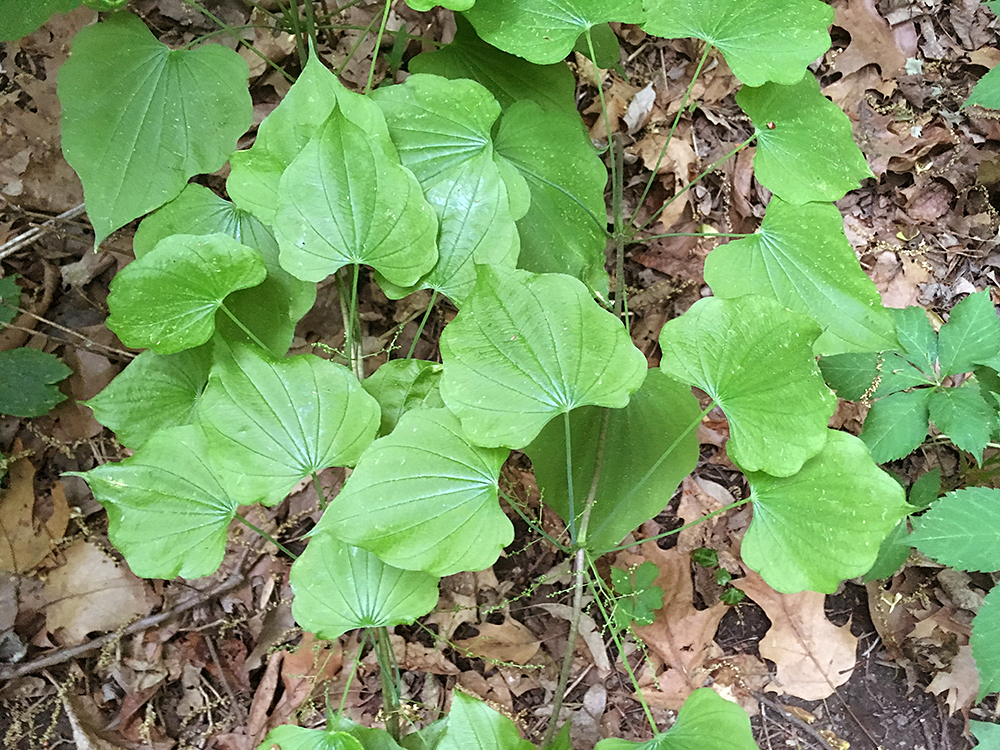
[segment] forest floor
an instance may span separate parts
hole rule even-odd
[[[360,648],[360,666],[346,696],[346,712],[361,724],[378,723],[380,685],[374,657],[355,633],[318,643],[291,618],[287,556],[235,533],[221,571],[201,580],[144,581],[132,576],[108,541],[106,516],[81,480],[61,476],[126,454],[81,402],[98,393],[132,357],[104,324],[109,281],[130,259],[134,222],[91,252],[93,234],[84,215],[57,220],[33,242],[7,254],[2,244],[83,202],[82,188],[60,153],[56,75],[76,31],[96,18],[92,10],[61,15],[27,39],[0,47],[0,276],[19,273],[30,309],[0,333],[0,350],[27,344],[57,354],[74,372],[62,387],[68,398],[44,418],[0,417],[0,450],[6,456],[0,503],[0,732],[5,748],[45,747],[252,750],[280,723],[320,726],[327,701],[338,705]],[[777,595],[751,574],[738,580],[748,598],[725,605],[709,569],[691,563],[690,552],[701,545],[729,551],[749,522],[746,508],[667,541],[620,554],[616,564],[653,560],[675,582],[655,623],[639,629],[624,649],[662,728],[689,691],[707,682],[748,709],[761,750],[963,750],[972,746],[966,722],[1000,718],[995,695],[976,705],[977,678],[968,643],[971,618],[993,579],[954,573],[916,556],[884,583],[846,582],[838,594]],[[813,66],[825,93],[846,112],[875,176],[839,202],[848,238],[889,307],[921,306],[941,317],[966,293],[999,287],[1000,117],[987,111],[960,109],[977,78],[1000,61],[996,18],[975,0],[834,0],[833,48]],[[436,612],[393,636],[407,699],[418,722],[433,719],[456,685],[514,716],[526,737],[537,742],[549,713],[558,662],[567,644],[566,561],[518,519],[516,540],[491,570],[446,578]],[[621,71],[597,71],[581,57],[570,61],[578,80],[578,104],[595,141],[607,140],[594,85],[599,77],[626,148],[626,205],[634,209],[700,53],[694,42],[655,40],[628,26],[617,28],[623,51]],[[634,340],[654,365],[658,360],[657,333],[706,292],[702,262],[715,243],[699,237],[670,237],[629,248],[626,269]],[[738,84],[719,55],[709,63],[661,166],[645,211],[652,211],[748,134],[748,123],[733,99]],[[572,718],[574,747],[591,748],[601,737],[649,738],[649,728],[628,682],[591,619],[590,635],[578,645],[565,718]],[[770,195],[752,179],[752,149],[746,149],[672,204],[653,228],[656,232],[753,232]],[[745,483],[724,452],[727,426],[715,411],[701,426],[702,459],[667,508],[643,530],[656,534],[745,495]],[[366,351],[408,350],[430,295],[390,301],[367,279],[360,295]],[[361,2],[333,21],[350,28],[322,32],[320,54],[351,88],[363,88],[372,61],[375,35],[363,33],[384,5]],[[213,23],[181,0],[135,0],[129,4],[164,42],[176,47],[214,29]],[[254,518],[293,548],[319,516],[311,484]],[[295,351],[344,342],[335,288],[321,284],[319,301],[296,330]],[[950,447],[932,443],[890,468],[906,481],[940,467],[946,488],[971,480],[969,464]],[[388,28],[447,42],[455,27],[449,12],[414,13],[397,1]],[[256,124],[280,101],[289,81],[243,50],[251,68]],[[300,69],[291,36],[249,29],[257,47],[293,75]],[[394,51],[391,34],[376,60],[376,77],[404,77],[406,60],[430,45],[417,39]],[[510,490],[538,503],[526,459],[515,455],[503,471]],[[419,358],[437,358],[433,342],[455,310],[438,303],[415,352]],[[259,22],[242,0],[205,0],[214,14],[233,25]],[[861,407],[843,404],[834,426],[858,433]],[[340,469],[322,473],[323,486],[334,491],[345,478]],[[650,83],[656,96],[625,114]],[[998,486],[998,477],[980,472],[977,483]],[[225,171],[205,181],[221,192]]]

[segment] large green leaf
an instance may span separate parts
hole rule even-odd
[[[941,376],[970,372],[976,364],[985,363],[1000,355],[1000,323],[988,290],[980,293],[971,294],[954,306],[947,322],[938,333],[938,352]]]
[[[641,0],[513,0],[479,0],[465,14],[481,38],[496,47],[541,65],[559,62],[568,55],[581,35],[590,28],[606,22],[640,23],[645,19]]]
[[[880,545],[898,523],[912,508],[906,503],[904,490],[890,475],[880,470],[871,459],[866,446],[857,438],[846,433],[831,430],[822,451],[805,463],[796,475],[780,478],[757,472],[747,472],[753,506],[753,520],[744,537],[741,549],[743,560],[761,575],[773,589],[786,593],[808,590],[834,594],[841,581],[866,573],[876,561]]]
[[[986,596],[973,621],[970,642],[980,679],[977,701],[982,701],[988,694],[1000,691],[1000,588],[994,586]]]
[[[541,66],[497,49],[481,40],[463,16],[459,15],[455,18],[457,30],[453,41],[442,49],[417,55],[407,64],[411,73],[434,74],[451,79],[471,79],[486,87],[495,97],[503,109],[522,99],[532,99],[544,109],[560,111],[575,111],[575,80],[567,65],[562,62]]]
[[[184,425],[154,432],[133,455],[118,463],[102,465],[86,473],[68,472],[85,480],[108,514],[110,540],[125,556],[132,571],[141,577],[170,579],[178,576],[193,578],[209,575],[217,569],[224,556],[227,531],[239,505],[246,503],[249,483],[241,473],[231,473],[209,460],[209,441],[198,425]]]
[[[929,416],[928,406],[933,390],[925,388],[907,392],[901,392],[876,400],[867,414],[861,436],[871,452],[873,460],[880,464],[906,456],[920,445],[926,436]]]
[[[969,97],[962,107],[977,105],[990,109],[1000,109],[1000,66],[995,66],[984,75],[976,84]]]
[[[413,622],[433,609],[438,599],[437,578],[419,571],[405,571],[387,565],[372,553],[343,543],[331,534],[325,533],[312,536],[304,553],[296,560],[291,569],[290,582],[294,594],[293,613],[299,625],[326,640],[335,639],[349,630],[360,628],[386,627]]]
[[[520,448],[530,443],[551,418],[586,404],[622,408],[646,376],[646,358],[634,347],[621,323],[595,302],[580,281],[562,274],[501,273],[484,265],[474,291],[456,318],[445,328],[440,344],[444,369],[440,391],[447,406],[461,419],[463,429],[477,445]]]
[[[810,202],[836,201],[859,186],[861,180],[873,176],[853,139],[850,121],[845,113],[822,95],[816,79],[810,74],[794,85],[765,84],[757,88],[745,86],[737,94],[737,103],[751,118],[756,129],[757,147],[754,163],[755,175],[760,183],[785,201],[798,205]]]
[[[988,403],[982,394],[978,382],[968,381],[957,387],[939,388],[934,390],[928,401],[929,418],[941,432],[945,434],[959,448],[972,454],[982,464],[983,453],[997,424],[996,408]]]
[[[760,296],[744,296],[729,301],[711,297],[697,302],[685,314],[664,324],[660,336],[662,370],[673,378],[698,387],[710,395],[725,413],[730,426],[729,455],[744,471],[763,471],[780,477],[795,474],[804,462],[818,453],[827,440],[827,423],[835,408],[836,398],[824,383],[811,350],[821,331],[813,321]]]
[[[698,442],[695,429],[700,420],[700,408],[689,387],[681,385],[653,369],[625,408],[610,410],[603,448],[599,452],[599,437],[604,417],[602,408],[590,406],[577,409],[570,413],[575,513],[580,513],[591,486],[596,466],[601,466],[598,487],[584,542],[595,556],[614,548],[624,537],[638,526],[661,512],[681,480],[693,470],[698,458]],[[531,461],[543,501],[569,522],[566,464],[565,430],[562,420],[552,420],[525,450]]]
[[[404,84],[378,90],[373,98],[385,114],[390,133],[403,164],[413,172],[438,216],[438,265],[419,281],[419,287],[436,289],[460,304],[475,285],[475,264],[489,264],[514,268],[520,245],[515,219],[522,217],[512,213],[505,182],[494,156],[490,131],[500,112],[499,105],[487,89],[472,81],[448,79],[430,75],[411,75]],[[401,297],[413,290],[384,287],[390,297]]]
[[[379,402],[381,418],[378,436],[382,437],[392,432],[404,412],[423,406],[434,408],[445,407],[439,391],[439,384],[443,367],[439,363],[421,360],[410,359],[406,360],[391,360],[382,365],[373,375],[362,381],[362,387]]]
[[[926,513],[914,520],[914,530],[910,538],[912,544],[924,554],[945,565],[961,570],[989,572],[1000,570],[1000,490],[983,487],[971,487],[946,494],[935,502]]]
[[[316,296],[316,284],[297,279],[279,266],[279,248],[271,231],[252,214],[219,197],[203,186],[191,182],[178,197],[149,216],[139,226],[132,245],[137,259],[145,255],[161,240],[175,234],[201,235],[223,233],[260,252],[267,270],[267,278],[256,287],[235,292],[226,302],[227,308],[277,356],[284,356],[291,344],[295,324],[313,306]],[[216,321],[222,333],[231,340],[247,340],[245,334],[229,317]]]
[[[505,111],[494,144],[496,152],[521,174],[527,182],[531,192],[530,209],[518,222],[521,238],[520,267],[538,273],[567,273],[580,279],[592,289],[603,295],[607,295],[608,279],[604,270],[607,220],[604,198],[607,170],[582,127],[577,113],[545,111],[532,101],[519,101]]]
[[[289,724],[276,727],[269,732],[257,750],[272,750],[276,748],[283,750],[368,750],[358,739],[346,732],[305,728]]]
[[[174,235],[160,242],[156,248],[124,268],[112,280],[108,302],[111,313],[106,323],[128,347],[149,348],[161,354],[170,354],[208,342],[215,329],[215,316],[227,296],[237,290],[255,286],[266,278],[266,268],[260,253],[223,234],[202,235]]]
[[[668,731],[647,742],[633,742],[615,738],[602,740],[597,743],[595,750],[759,750],[754,740],[748,715],[739,705],[723,698],[710,688],[700,688],[693,691],[686,700],[678,713],[677,720]]]
[[[514,722],[490,707],[482,701],[456,690],[453,694],[451,710],[445,718],[427,727],[419,733],[417,742],[407,746],[428,750],[534,750],[534,745],[522,739]]]
[[[1000,747],[1000,724],[973,720],[969,722],[973,735],[978,741],[977,747],[987,750]]]
[[[208,344],[171,355],[160,355],[151,350],[144,351],[134,360],[107,386],[87,403],[100,423],[114,431],[119,441],[126,447],[136,449],[156,431],[193,422],[196,407],[207,383],[211,364],[211,345]]]
[[[760,86],[767,82],[789,85],[801,80],[809,63],[822,55],[831,46],[828,28],[833,21],[833,9],[819,0],[672,0],[666,3],[659,0],[644,0],[648,20],[642,26],[649,34],[667,38],[696,37],[720,48],[735,76],[747,86]]]
[[[445,409],[418,409],[404,413],[392,433],[375,441],[364,454],[341,492],[333,499],[317,527],[317,533],[328,531],[349,544],[369,549],[390,565],[408,570],[422,570],[438,577],[465,570],[481,570],[493,564],[503,548],[513,540],[513,527],[500,508],[497,498],[497,482],[500,468],[508,454],[507,450],[477,447],[469,443],[457,418]]]
[[[842,216],[834,204],[812,203],[796,206],[774,197],[768,205],[764,221],[756,234],[720,247],[710,253],[705,264],[705,278],[716,296],[726,298],[757,294],[775,299],[786,307],[811,316],[825,330],[815,344],[815,352],[826,355],[847,352],[867,352],[898,348],[892,315],[882,304],[878,290],[861,268],[843,230]]]
[[[327,731],[348,733],[361,742],[365,750],[402,750],[401,746],[394,741],[392,737],[386,730],[379,728],[369,728],[355,723],[340,713],[327,716]]]
[[[377,402],[367,394],[348,369],[310,354],[276,360],[255,347],[234,345],[229,356],[218,355],[199,408],[199,419],[212,439],[212,457],[221,465],[253,479],[255,492],[243,502],[254,500],[271,504],[280,502],[298,481],[326,467],[353,465],[374,438],[380,420]]]
[[[49,17],[55,13],[63,13],[74,9],[80,4],[80,0],[0,0],[0,42],[7,42],[17,40],[29,34],[46,22]]]
[[[28,347],[22,347],[0,352],[0,414],[22,417],[35,417],[45,415],[57,404],[65,400],[66,396],[55,385],[72,374],[72,370],[52,354]]]
[[[96,232],[95,246],[113,231],[177,196],[192,175],[216,171],[224,164],[252,120],[252,102],[247,88],[248,64],[234,51],[213,43],[191,50],[171,50],[157,40],[138,17],[121,11],[104,22],[82,29],[73,40],[71,56],[58,73],[58,92],[62,107],[62,151],[83,182],[88,214]]]
[[[311,141],[302,150],[283,173],[279,183],[278,208],[273,227],[281,249],[280,265],[301,280],[319,281],[346,265],[365,264],[373,267],[389,281],[399,286],[411,286],[435,265],[437,224],[433,208],[428,204],[415,177],[389,155],[392,143],[382,143],[378,129],[369,131],[354,123],[338,105]],[[369,100],[372,120],[382,117],[378,107]]]

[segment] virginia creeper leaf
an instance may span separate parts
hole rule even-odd
[[[914,519],[914,530],[910,537],[911,544],[924,554],[943,564],[960,570],[988,572],[1000,570],[1000,490],[983,487],[971,487],[948,493],[936,501],[926,513]]]
[[[598,293],[607,295],[608,281],[605,271],[606,211],[603,195],[608,172],[596,153],[576,113],[546,112],[529,100],[514,103],[504,114],[494,145],[496,152],[522,175],[530,187],[531,204],[527,214],[517,222],[521,237],[520,267],[538,273],[567,273],[578,278]]]
[[[345,544],[329,533],[312,536],[306,549],[291,567],[290,581],[293,592],[293,615],[300,625],[325,640],[332,640],[352,629],[374,627],[390,627],[398,624],[411,623],[434,608],[438,599],[438,579],[423,572],[401,570],[387,565],[370,552]]]
[[[154,432],[133,455],[115,464],[104,464],[86,473],[68,472],[85,480],[108,514],[110,540],[125,556],[133,572],[140,577],[171,579],[175,577],[194,578],[209,575],[217,569],[223,559],[228,528],[239,505],[247,502],[243,490],[248,489],[246,479],[239,473],[231,473],[209,460],[209,443],[202,429],[196,425],[184,425]]]
[[[736,95],[738,104],[751,118],[756,129],[757,147],[754,163],[755,175],[759,182],[785,201],[798,205],[810,202],[836,201],[859,186],[861,180],[873,176],[853,139],[850,121],[844,112],[820,93],[819,84],[812,75],[806,75],[800,82],[793,85],[765,84],[756,89],[745,85]]]
[[[976,84],[963,107],[978,105],[988,109],[1000,109],[1000,67],[994,67],[985,74]]]
[[[444,403],[440,396],[439,385],[442,369],[440,364],[423,360],[410,359],[406,360],[391,360],[382,365],[373,375],[362,381],[362,387],[378,402],[381,409],[381,419],[378,437],[382,437],[392,432],[403,413],[422,406],[433,408],[444,407]]]
[[[213,439],[212,456],[219,464],[254,479],[254,499],[269,505],[281,502],[299,480],[326,467],[353,465],[374,437],[378,427],[379,413],[377,402],[365,392],[347,368],[309,354],[277,360],[255,347],[237,344],[231,348],[231,356],[217,356],[199,411],[199,419]]]
[[[926,374],[931,375],[934,371],[934,364],[937,359],[938,341],[938,336],[928,319],[927,313],[923,308],[914,306],[901,309],[896,308],[892,310],[896,325],[897,337],[905,354]]]
[[[483,265],[474,291],[456,318],[445,329],[440,342],[444,370],[440,388],[445,404],[461,419],[463,430],[476,445],[520,448],[531,442],[550,419],[580,406],[592,405],[622,408],[646,376],[646,358],[632,344],[624,327],[612,314],[597,305],[579,280],[561,274],[501,273]]]
[[[982,463],[983,453],[997,424],[996,410],[985,399],[981,393],[978,382],[967,381],[960,386],[934,389],[928,401],[929,417],[938,429],[943,433],[959,448],[972,454],[978,463]]]
[[[811,350],[821,331],[813,321],[760,296],[745,296],[730,300],[707,298],[695,303],[683,316],[667,322],[660,332],[661,370],[681,382],[697,386],[710,395],[726,414],[731,432],[727,452],[743,471],[763,471],[780,477],[795,474],[806,460],[817,454],[827,440],[827,423],[836,405],[836,399],[823,381]]]
[[[747,565],[758,572],[772,588],[785,594],[808,590],[833,594],[842,580],[865,574],[875,562],[880,545],[896,525],[912,508],[906,504],[904,490],[890,475],[880,470],[871,459],[864,443],[848,433],[831,430],[821,453],[807,461],[796,475],[781,478],[758,472],[747,472],[753,506],[753,519],[742,543],[742,556]]]
[[[880,399],[873,403],[866,417],[860,437],[868,447],[875,462],[880,464],[906,456],[922,443],[927,433],[929,415],[928,404],[933,390],[924,388],[908,392],[901,392]]]
[[[1000,355],[1000,321],[991,300],[989,290],[979,293],[971,294],[954,306],[947,322],[938,333],[938,352],[940,369],[942,376],[970,372],[976,364],[986,362]]]
[[[464,13],[480,37],[494,46],[540,65],[560,62],[572,50],[578,38],[587,30],[597,25],[611,21],[626,23],[641,23],[644,19],[642,0],[519,0],[478,0],[476,5]]]
[[[668,2],[645,0],[647,19],[642,28],[652,35],[667,38],[695,37],[714,45],[724,53],[726,61],[736,77],[748,86],[760,86],[767,82],[789,85],[799,82],[805,73],[807,65],[824,53],[831,46],[828,28],[833,21],[833,9],[818,0],[675,0]]]
[[[500,469],[509,451],[477,447],[469,443],[457,418],[446,409],[418,409],[404,413],[392,433],[375,441],[364,454],[341,492],[332,500],[317,527],[316,534],[327,530],[346,542],[372,551],[388,564],[408,570],[422,570],[438,577],[465,570],[481,570],[493,564],[503,548],[513,540],[513,528],[497,501],[497,482]]]
[[[170,354],[205,343],[215,330],[215,315],[230,292],[258,285],[266,276],[266,268],[260,253],[223,234],[202,235],[173,235],[160,242],[154,249],[121,270],[111,282],[108,303],[111,313],[106,323],[126,345],[135,348],[150,348],[161,354]]]
[[[700,688],[693,691],[685,701],[678,714],[676,722],[668,731],[647,742],[634,742],[615,738],[602,740],[597,743],[595,750],[759,750],[754,740],[748,715],[739,705],[723,698],[710,688]]]
[[[88,215],[95,230],[95,246],[119,227],[176,197],[192,175],[212,172],[222,167],[252,120],[252,102],[247,88],[248,64],[234,51],[213,43],[191,50],[172,50],[160,43],[138,17],[121,11],[103,22],[83,29],[74,38],[71,55],[58,74],[58,93],[62,108],[62,151],[83,182]]]
[[[909,540],[909,532],[906,519],[902,519],[880,545],[877,557],[870,570],[865,574],[864,579],[865,583],[891,577],[904,565],[911,551],[911,546]]]
[[[452,79],[471,79],[486,87],[505,110],[516,101],[530,98],[545,110],[575,111],[575,80],[567,65],[561,61],[550,65],[539,66],[500,50],[482,41],[462,15],[456,15],[456,35],[452,42],[441,49],[416,55],[408,64],[411,74],[433,74]]]
[[[612,549],[631,531],[660,512],[683,478],[693,470],[698,458],[698,442],[695,428],[700,420],[700,406],[688,388],[652,369],[624,409],[611,409],[604,443],[598,489],[589,520],[585,543],[595,556]],[[566,522],[570,521],[567,486],[565,432],[562,420],[552,420],[525,450],[530,458],[545,505],[554,509]],[[598,455],[599,436],[604,416],[602,407],[586,406],[570,412],[575,513],[581,513],[592,482]]]
[[[107,386],[87,403],[100,423],[114,431],[121,444],[135,450],[156,431],[193,422],[196,407],[207,383],[211,364],[211,344],[169,355],[158,354],[151,350],[144,351],[135,359]]]
[[[871,397],[879,374],[878,360],[879,356],[876,351],[866,353],[847,353],[824,356],[819,361],[819,366],[826,381],[839,397],[849,400],[860,400],[867,394]]]
[[[250,289],[237,291],[226,301],[227,308],[277,356],[282,356],[288,351],[294,332],[294,326],[316,302],[316,284],[297,279],[280,267],[278,260],[279,248],[271,231],[252,214],[219,197],[203,186],[191,183],[174,199],[143,220],[136,233],[133,248],[137,259],[147,253],[161,240],[174,234],[198,235],[223,233],[260,252],[267,270],[267,276],[261,284]],[[219,329],[230,340],[249,341],[243,331],[226,316],[216,321]]]
[[[980,678],[980,683],[977,695],[977,701],[982,701],[988,694],[1000,691],[1000,590],[995,585],[986,596],[973,621],[970,641],[972,652]],[[990,747],[985,742],[982,747]]]
[[[286,750],[366,750],[365,746],[356,738],[345,732],[305,728],[289,724],[284,724],[269,731],[263,743],[256,750],[271,750],[276,747]]]
[[[319,281],[348,264],[369,264],[393,284],[411,286],[437,261],[436,245],[437,223],[433,208],[428,204],[414,175],[386,155],[392,144],[379,143],[378,131],[369,132],[350,120],[338,105],[314,137],[284,171],[279,184],[278,210],[273,227],[281,249],[280,265],[301,280]],[[369,106],[378,114],[378,106],[368,101]]]
[[[0,414],[22,417],[38,417],[47,413],[56,405],[67,398],[55,385],[72,374],[72,370],[52,354],[28,347],[21,347],[12,350],[0,351]]]
[[[828,203],[811,203],[795,206],[776,197],[771,200],[759,231],[749,237],[722,246],[711,252],[705,262],[705,278],[716,296],[726,298],[755,294],[772,298],[788,308],[812,317],[824,330],[814,346],[818,354],[835,354],[845,352],[866,352],[897,348],[892,314],[882,306],[878,290],[861,268],[843,230],[843,220],[837,207]]]
[[[80,0],[34,0],[30,2],[23,0],[0,0],[0,42],[15,41],[30,34],[47,21],[50,16],[56,13],[63,13],[71,11],[80,4]]]

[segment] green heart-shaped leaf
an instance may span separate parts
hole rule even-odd
[[[49,17],[55,13],[63,13],[71,11],[80,4],[80,0],[34,0],[30,3],[23,0],[0,0],[0,42],[14,41],[26,36],[34,31],[47,21]]]
[[[435,265],[437,224],[433,208],[428,204],[414,175],[386,154],[392,143],[379,143],[378,131],[367,131],[350,120],[338,105],[314,137],[284,171],[279,184],[278,208],[273,227],[281,249],[280,265],[301,280],[319,281],[348,264],[368,264],[397,286],[411,286]],[[380,119],[381,113],[373,102],[366,102]]]
[[[467,570],[483,570],[494,563],[503,548],[513,540],[513,527],[502,511],[497,500],[497,479],[509,451],[477,447],[469,443],[458,420],[447,409],[417,409],[404,414],[391,434],[374,442],[362,457],[343,489],[331,502],[315,532],[329,531],[347,543],[370,550],[390,565],[408,570],[423,570],[437,577]]]
[[[794,84],[801,80],[809,64],[824,53],[831,46],[828,28],[833,21],[833,9],[818,0],[673,0],[669,2],[645,0],[647,19],[642,28],[650,34],[666,38],[699,38],[719,48],[736,77],[748,86],[760,86],[767,82]]]
[[[440,344],[444,369],[440,390],[445,403],[458,416],[471,440],[480,445],[520,448],[531,442],[550,419],[585,404],[623,408],[646,375],[646,358],[635,348],[622,324],[596,303],[578,280],[561,274],[501,273],[483,266],[474,291],[457,317],[445,328]]]
[[[289,580],[294,594],[293,615],[300,625],[325,640],[333,640],[349,630],[360,628],[386,627],[413,622],[433,609],[438,599],[437,578],[418,571],[405,571],[387,565],[370,552],[345,544],[330,534],[312,535],[305,552],[293,563]]]
[[[237,53],[220,45],[208,44],[193,50],[171,50],[156,39],[138,17],[121,11],[99,24],[82,29],[73,40],[72,55],[59,72],[58,91],[62,109],[62,152],[83,183],[88,216],[95,229],[95,246],[116,229],[177,196],[192,175],[213,172],[225,164],[238,139],[252,123],[252,103],[247,87],[248,65]]]
[[[114,431],[119,441],[128,448],[136,449],[154,433],[165,428],[193,423],[196,406],[207,383],[211,364],[211,346],[207,344],[170,355],[160,355],[151,350],[144,351],[134,360],[106,387],[87,403],[100,423]]]
[[[626,23],[640,23],[645,19],[641,0],[516,0],[478,0],[474,6],[464,13],[480,37],[494,46],[540,65],[559,62],[571,52],[578,38],[590,28],[611,21]]]
[[[812,202],[796,207],[775,196],[768,205],[764,221],[756,234],[720,247],[710,253],[705,264],[705,278],[716,296],[726,299],[755,293],[774,299],[786,307],[811,317],[825,330],[815,344],[816,353],[867,352],[898,348],[892,314],[882,306],[878,290],[861,268],[843,230],[842,216],[833,204]]]
[[[780,477],[795,474],[805,462],[821,450],[827,439],[827,423],[835,408],[837,400],[824,382],[811,350],[821,330],[810,318],[789,311],[771,300],[756,296],[745,296],[730,300],[707,298],[695,303],[683,316],[667,322],[660,331],[661,369],[673,378],[698,387],[710,395],[726,414],[731,432],[727,452],[743,471],[763,471]]]
[[[219,464],[253,479],[255,491],[244,503],[254,500],[269,504],[280,502],[298,481],[326,467],[353,465],[374,438],[379,422],[378,404],[363,389],[348,369],[310,354],[275,360],[255,347],[234,344],[230,356],[218,356],[199,408],[199,419],[213,439],[212,456]]]
[[[209,575],[217,569],[223,559],[228,528],[239,505],[249,502],[244,494],[250,485],[242,474],[229,472],[209,459],[209,442],[199,425],[184,425],[154,432],[132,456],[116,464],[104,464],[86,473],[68,472],[85,480],[108,514],[110,540],[125,556],[133,572],[140,577],[171,579],[175,577],[194,578]]]
[[[520,750],[534,750],[534,745],[522,739],[514,722],[510,719],[491,708],[482,701],[458,691],[453,694],[451,710],[444,721],[445,731],[435,750]]]
[[[362,386],[379,404],[381,411],[381,419],[378,436],[382,437],[392,432],[404,412],[420,407],[437,408],[445,407],[438,390],[443,367],[439,363],[413,359],[407,360],[391,360],[382,365],[373,375],[362,381]]]
[[[202,235],[174,235],[162,241],[152,250],[120,271],[111,282],[108,304],[111,313],[106,323],[128,347],[149,348],[161,354],[170,354],[208,342],[215,329],[215,314],[230,293],[260,284],[266,276],[266,268],[260,253],[223,234]]]
[[[600,461],[598,457],[603,408],[590,406],[576,409],[570,415],[575,512],[580,512],[591,486],[596,466],[601,465],[601,472],[584,542],[595,556],[614,548],[631,531],[660,512],[683,478],[693,470],[698,458],[698,442],[695,429],[700,421],[700,408],[689,387],[680,385],[657,370],[651,370],[624,409],[611,409]],[[565,521],[570,522],[567,486],[565,432],[561,419],[548,424],[525,450],[530,459],[546,505],[554,509]]]
[[[818,83],[812,75],[806,75],[800,82],[793,85],[765,84],[759,88],[743,87],[737,94],[737,103],[751,118],[756,129],[757,149],[754,161],[755,175],[759,182],[785,201],[798,205],[810,202],[836,201],[859,186],[861,180],[874,176],[853,139],[850,121],[845,113],[821,94]]]
[[[305,728],[289,724],[285,724],[272,729],[257,750],[272,750],[277,747],[283,750],[367,750],[365,746],[356,738],[345,732]]]
[[[831,430],[822,451],[805,463],[796,475],[781,478],[758,472],[747,472],[753,506],[753,520],[743,539],[742,556],[747,565],[758,572],[773,589],[786,593],[808,590],[834,594],[841,581],[866,573],[876,561],[880,545],[897,524],[912,508],[906,503],[904,490],[890,475],[880,470],[872,460],[864,443],[850,434]]]

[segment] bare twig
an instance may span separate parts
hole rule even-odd
[[[57,222],[72,219],[85,212],[85,204],[82,203],[35,227],[30,229],[0,245],[0,260],[33,243],[56,226]]]
[[[820,745],[823,750],[834,750],[826,739],[816,730],[803,720],[784,710],[784,708],[775,702],[758,693],[754,693],[754,698],[775,712],[787,721],[795,725],[804,731]]]

